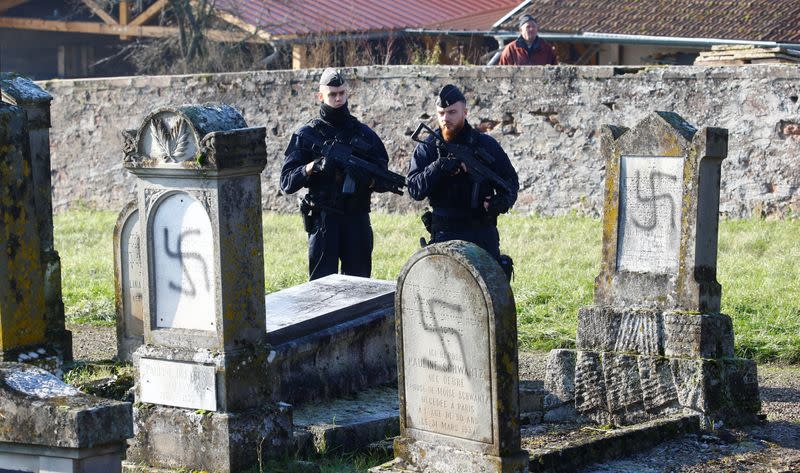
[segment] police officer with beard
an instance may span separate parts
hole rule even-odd
[[[301,205],[308,237],[309,278],[313,280],[338,272],[341,261],[341,274],[369,277],[371,272],[371,257],[373,246],[373,234],[369,217],[371,192],[384,192],[388,189],[375,188],[375,181],[356,169],[343,169],[333,162],[315,154],[304,141],[301,135],[313,130],[325,140],[336,139],[349,144],[355,136],[362,145],[357,153],[360,158],[378,164],[385,169],[388,165],[388,156],[383,143],[373,131],[350,114],[347,103],[348,93],[344,78],[339,71],[329,68],[324,71],[321,77],[317,97],[321,103],[318,118],[313,119],[294,133],[286,150],[280,180],[281,189],[290,195],[305,187],[309,190]],[[348,175],[357,183],[353,192],[343,194],[343,183]]]
[[[505,152],[495,139],[474,129],[466,120],[467,113],[466,100],[463,94],[456,86],[450,84],[441,88],[436,101],[437,119],[439,127],[436,133],[448,143],[459,144],[482,148],[494,158],[489,168],[511,185],[509,191],[495,188],[487,179],[480,184],[478,206],[473,208],[473,182],[469,176],[469,170],[464,163],[449,157],[445,149],[436,145],[432,136],[416,146],[407,175],[408,192],[414,200],[428,199],[432,208],[431,243],[452,240],[465,240],[480,246],[498,260],[506,273],[510,275],[510,261],[505,255],[501,258],[497,225],[497,216],[508,211],[516,201],[519,186],[517,174]]]

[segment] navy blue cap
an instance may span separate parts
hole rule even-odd
[[[534,17],[532,15],[528,14],[524,14],[519,18],[518,27],[521,27],[520,28],[526,23],[530,21],[535,22],[533,23],[538,23]]]
[[[323,71],[320,80],[319,85],[336,87],[344,85],[345,80],[339,70],[332,68],[328,68]]]
[[[441,89],[437,97],[436,104],[438,107],[445,108],[450,106],[458,102],[466,102],[466,99],[462,92],[454,85],[448,84]]]

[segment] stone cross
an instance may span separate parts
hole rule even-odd
[[[560,402],[572,402],[564,387],[574,387],[574,405],[578,413],[597,422],[624,425],[684,412],[697,413],[706,425],[751,422],[760,408],[755,363],[734,357],[733,327],[729,316],[719,313],[721,288],[716,279],[718,215],[721,162],[727,155],[727,130],[716,128],[697,129],[673,112],[654,112],[633,128],[608,127],[603,131],[602,148],[606,163],[606,177],[601,271],[595,281],[595,304],[579,310],[576,351],[558,350],[551,355],[551,367],[561,367],[547,372],[545,385]]]
[[[160,109],[147,116],[135,134],[125,133],[125,168],[137,177],[144,344],[134,354],[137,400],[148,407],[134,410],[138,432],[127,455],[130,461],[155,467],[197,469],[224,472],[240,471],[256,464],[258,452],[266,453],[285,447],[291,432],[290,413],[272,401],[269,381],[263,375],[267,364],[260,174],[266,163],[264,127],[249,128],[239,113],[225,104]],[[163,442],[149,432],[168,434],[172,441]]]
[[[396,297],[396,313],[401,436],[395,441],[395,468],[401,468],[403,464],[427,471],[452,472],[490,471],[497,472],[527,471],[528,455],[520,448],[516,312],[512,292],[502,269],[490,255],[475,245],[460,240],[426,246],[410,258],[399,275]]]
[[[50,94],[28,79],[14,74],[2,73],[0,77],[0,89],[3,101],[19,106],[26,112],[31,164],[30,172],[33,185],[34,212],[39,242],[39,251],[44,281],[44,288],[47,346],[62,361],[72,361],[72,335],[66,328],[61,283],[61,265],[60,258],[54,247],[50,149],[50,105],[53,98]]]
[[[144,295],[142,283],[141,245],[142,241],[138,221],[138,202],[134,201],[128,203],[120,213],[114,231],[115,296],[117,336],[117,358],[122,361],[132,362],[132,354],[143,342],[143,299]]]

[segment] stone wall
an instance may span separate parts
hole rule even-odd
[[[604,123],[631,127],[653,110],[675,111],[695,125],[724,127],[730,130],[729,155],[723,164],[721,211],[730,216],[800,214],[800,67],[765,65],[740,67],[669,67],[645,69],[612,67],[571,67],[525,68],[417,66],[365,67],[345,71],[352,77],[351,111],[382,136],[391,157],[390,168],[404,173],[414,145],[408,137],[421,119],[433,122],[435,93],[444,83],[455,82],[467,92],[471,124],[482,126],[502,143],[520,174],[521,190],[516,210],[552,215],[575,211],[596,215],[601,212],[604,165],[599,149],[599,129]],[[229,103],[241,111],[251,126],[267,126],[268,165],[263,174],[263,208],[287,212],[296,209],[296,197],[280,195],[278,180],[285,145],[294,129],[316,114],[315,86],[320,70],[303,70],[200,75],[49,81],[42,84],[53,96],[51,144],[55,209],[78,204],[118,211],[133,195],[134,180],[122,169],[122,130],[136,127],[145,115],[157,107],[213,101]],[[375,198],[376,207],[385,211],[404,211],[420,208],[409,198],[383,194]]]

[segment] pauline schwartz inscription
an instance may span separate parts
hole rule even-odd
[[[656,157],[622,156],[620,166],[619,235],[618,242],[618,269],[635,272],[666,273],[677,270],[680,236],[681,207],[683,184],[683,169],[684,157]]]
[[[488,443],[492,443],[491,386],[488,334],[488,312],[481,297],[475,301],[475,294],[481,295],[480,289],[447,290],[429,285],[405,283],[403,297],[407,302],[404,306],[404,360],[407,419],[410,427],[439,434]]]

